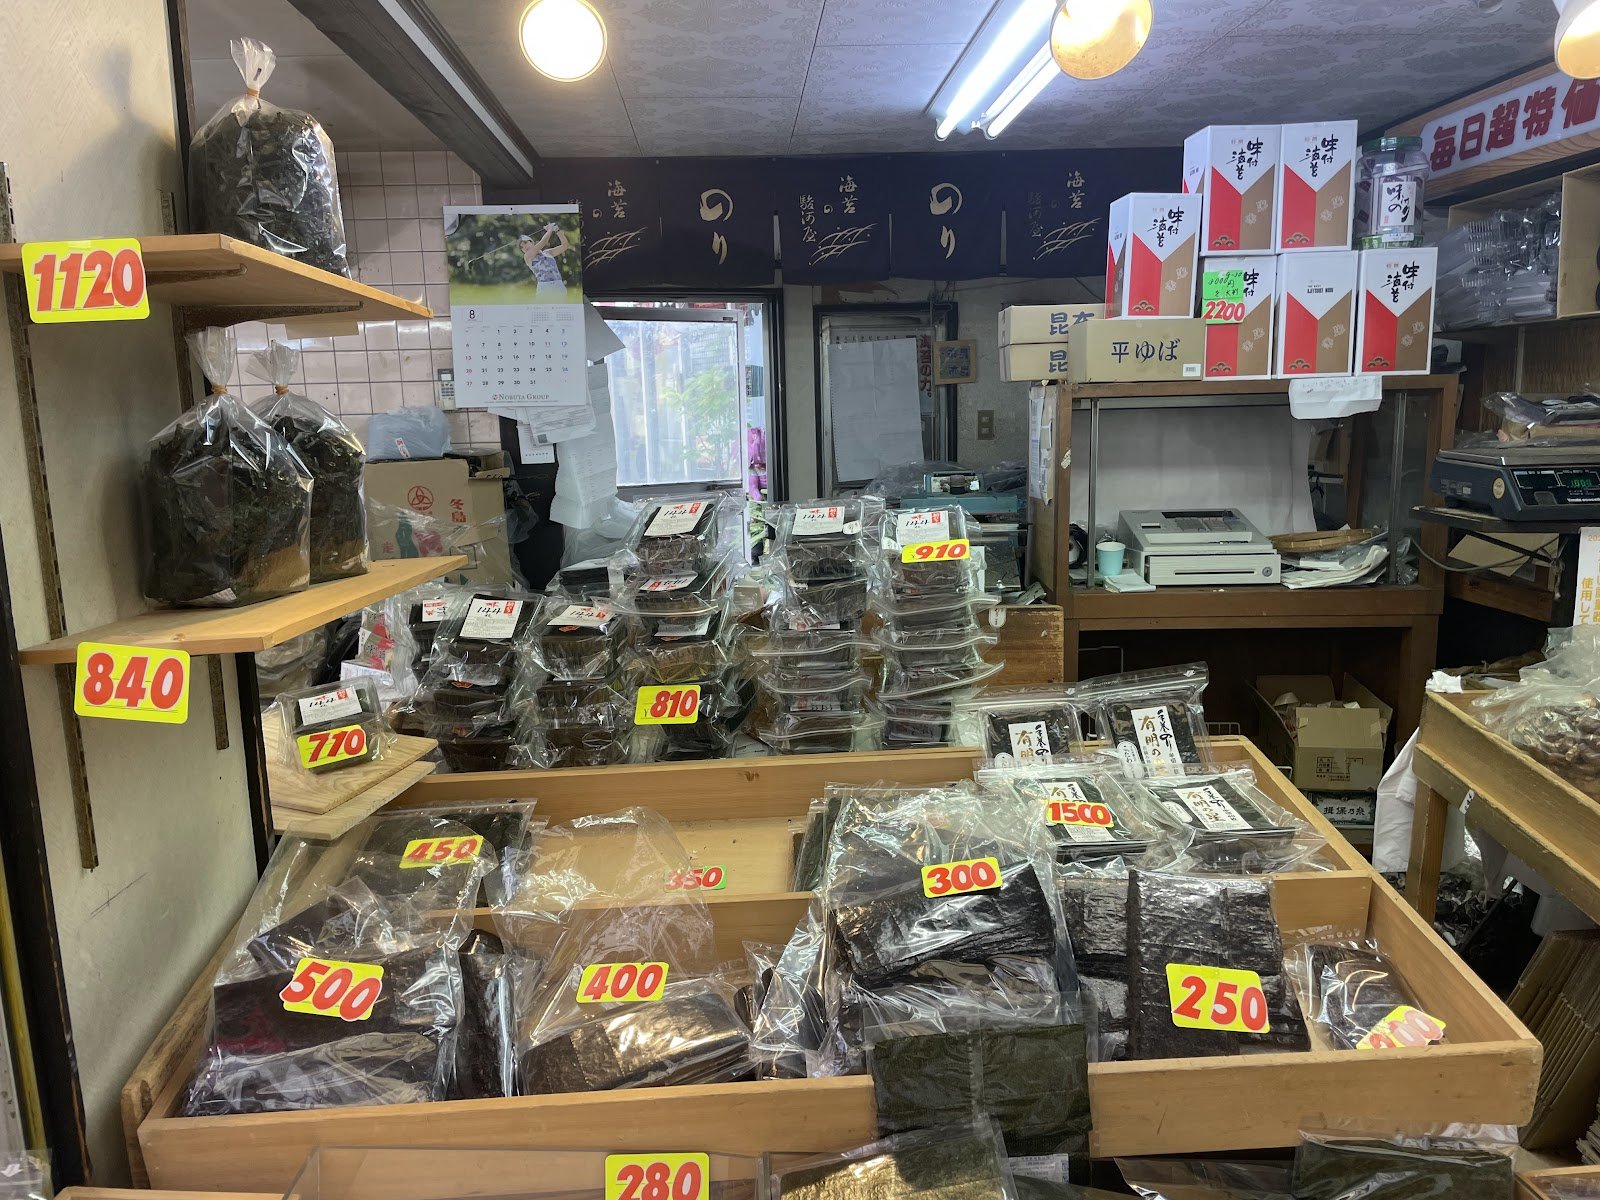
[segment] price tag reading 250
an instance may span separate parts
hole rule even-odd
[[[932,898],[998,888],[1003,884],[998,859],[989,857],[979,859],[926,866],[921,869],[924,895]]]
[[[970,541],[966,539],[952,539],[947,541],[927,542],[905,545],[901,549],[901,563],[920,563],[947,560],[959,560],[967,558],[970,553]]]
[[[701,693],[699,684],[674,686],[646,686],[639,689],[637,694],[635,724],[687,724],[697,722]]]
[[[1270,1032],[1267,1005],[1259,974],[1252,971],[1194,965],[1168,963],[1166,969],[1173,1025],[1184,1028],[1260,1034]]]
[[[292,980],[279,992],[285,1011],[312,1015],[336,1017],[347,1022],[367,1021],[383,989],[383,969],[381,965],[357,963],[306,957],[299,960]]]
[[[662,999],[669,964],[661,962],[647,963],[616,963],[594,964],[584,967],[580,978],[576,1000],[580,1003],[633,1002],[658,1001]]]
[[[80,716],[179,724],[187,720],[190,656],[183,651],[83,642],[78,645],[74,711]]]
[[[704,1153],[650,1153],[646,1154],[611,1154],[605,1158],[605,1200],[704,1200],[710,1167],[709,1156]]]
[[[149,316],[146,277],[139,242],[134,238],[25,243],[22,248],[23,266],[30,316],[37,323],[59,323],[142,319]]]

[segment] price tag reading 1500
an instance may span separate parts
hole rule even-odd
[[[970,553],[970,541],[966,539],[952,539],[947,541],[927,542],[904,545],[901,549],[901,563],[921,563],[948,560],[958,560],[967,558]]]
[[[30,315],[38,324],[143,319],[149,315],[146,277],[139,242],[134,238],[25,243],[21,250]]]
[[[704,1200],[710,1167],[709,1156],[704,1153],[640,1153],[607,1155],[605,1162],[605,1200]]]
[[[184,651],[83,642],[78,645],[74,711],[79,716],[180,724],[187,720],[190,656]]]

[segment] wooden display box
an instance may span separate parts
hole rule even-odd
[[[1448,1023],[1450,1044],[1426,1049],[1377,1052],[1330,1051],[1090,1065],[1096,1156],[1250,1149],[1294,1144],[1299,1123],[1316,1114],[1361,1116],[1380,1121],[1422,1120],[1521,1123],[1531,1111],[1541,1048],[1500,1004],[1248,741],[1219,738],[1212,747],[1219,760],[1252,766],[1263,789],[1328,835],[1331,870],[1278,877],[1275,906],[1286,936],[1328,925],[1377,936],[1429,1012]],[[265,1190],[284,1188],[315,1145],[662,1148],[706,1148],[728,1153],[831,1151],[863,1144],[877,1136],[872,1087],[867,1077],[745,1083],[209,1118],[176,1117],[183,1087],[203,1041],[209,970],[186,999],[123,1093],[130,1140],[153,1186],[163,1188]],[[789,891],[795,839],[810,800],[826,782],[929,782],[966,777],[976,757],[969,748],[537,773],[443,776],[419,783],[396,803],[411,806],[537,793],[539,814],[553,821],[644,803],[672,819],[696,863],[725,867],[727,888],[706,895],[722,953],[734,955],[744,940],[785,941],[811,896]]]
[[[1566,1200],[1573,1197],[1600,1197],[1600,1166],[1559,1168],[1519,1173],[1517,1177],[1517,1200]]]

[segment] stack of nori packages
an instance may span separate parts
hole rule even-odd
[[[1192,835],[1162,818],[1138,789],[1125,785],[1103,757],[1087,758],[1055,765],[988,767],[977,772],[977,783],[986,791],[1015,796],[1040,808],[1056,846],[1057,860],[1063,863],[1114,864],[1137,858],[1144,866],[1168,865],[1188,846]],[[1150,861],[1152,854],[1161,861]]]
[[[486,771],[526,765],[526,733],[520,720],[535,679],[530,635],[539,602],[519,592],[477,590],[460,610],[449,613],[435,636],[428,668],[419,686],[416,704],[429,734],[437,740],[443,761],[454,771]]]
[[[1294,991],[1286,975],[1280,931],[1274,913],[1270,883],[1256,878],[1192,876],[1135,870],[1131,874],[1128,904],[1129,1059],[1205,1057],[1237,1054],[1250,1047],[1289,1050],[1307,1050],[1309,1042]],[[1267,1028],[1262,1034],[1183,1027],[1175,1023],[1167,970],[1168,964],[1252,971],[1259,975],[1267,1011]]]
[[[1408,1030],[1403,1043],[1387,1032],[1387,1020],[1398,1013],[1401,1021],[1418,1002],[1396,970],[1379,952],[1375,944],[1344,941],[1320,940],[1297,946],[1291,961],[1307,998],[1309,1017],[1335,1048],[1356,1049],[1374,1031],[1383,1036],[1389,1046],[1431,1044],[1444,1040],[1442,1033],[1435,1038],[1437,1021],[1427,1018],[1427,1035],[1413,1038]]]
[[[390,1104],[445,1099],[454,1089],[464,1016],[460,949],[467,932],[469,911],[483,879],[499,872],[499,853],[463,824],[420,812],[371,819],[331,844],[290,837],[281,840],[240,922],[213,986],[212,1030],[184,1099],[185,1115],[220,1115],[348,1105]],[[493,1042],[467,1052],[503,1060],[505,1037],[489,1032]],[[433,851],[442,838],[447,853],[438,858]]]
[[[232,330],[212,328],[189,335],[189,345],[210,384],[212,394],[152,437],[142,477],[149,554],[143,590],[152,601],[183,605],[231,606],[249,603],[305,589],[310,577],[309,532],[312,503],[312,474],[283,436],[227,393],[225,384],[233,369],[235,354]]]
[[[800,504],[779,506],[771,516],[776,526],[774,548],[770,561],[779,583],[784,609],[799,616],[811,628],[856,629],[867,609],[869,564],[865,529],[874,516],[858,497],[827,501],[813,500]]]
[[[1008,1200],[1015,1195],[1003,1136],[993,1122],[969,1116],[959,1126],[900,1133],[853,1150],[769,1166],[772,1200]]]
[[[1278,804],[1256,786],[1253,772],[1247,768],[1219,771],[1186,766],[1162,777],[1147,777],[1133,785],[1171,825],[1188,831],[1193,837],[1188,852],[1193,870],[1226,874],[1258,874],[1303,868],[1318,857],[1327,841],[1305,821]]]
[[[190,221],[197,231],[220,233],[296,259],[308,265],[349,276],[345,240],[332,145],[320,124],[308,114],[278,107],[259,98],[277,60],[271,48],[253,38],[231,40],[232,56],[245,81],[246,93],[224,106],[200,129],[191,142],[189,160]]]
[[[532,630],[532,656],[547,675],[534,692],[530,722],[535,760],[543,767],[600,766],[626,761],[632,717],[619,675],[616,646],[631,634],[626,621],[603,600],[574,599],[558,592],[544,598]]]
[[[285,343],[275,341],[264,351],[254,354],[249,362],[252,373],[274,385],[276,395],[255,405],[254,412],[287,439],[313,476],[310,535],[311,583],[364,574],[367,570],[366,508],[363,491],[364,448],[356,435],[335,416],[305,396],[291,392],[299,352]]]
[[[1202,699],[1210,675],[1204,662],[1181,666],[1132,672],[1094,679],[1074,689],[1074,695],[1094,719],[1099,736],[1109,742],[1123,760],[1130,778],[1179,774],[1187,768],[1211,764]]]
[[[1096,1061],[1119,1061],[1128,1057],[1129,1024],[1127,958],[1127,927],[1128,877],[1124,871],[1094,871],[1073,866],[1060,876],[1065,918],[1086,1001],[1095,1015],[1098,1038]]]
[[[732,987],[714,971],[716,958],[710,914],[697,893],[665,893],[671,872],[689,870],[689,859],[668,823],[653,811],[635,808],[556,825],[541,836],[521,888],[496,911],[503,938],[528,958],[517,991],[517,1041],[523,1093],[536,1094],[724,1081],[741,1077],[749,1069],[749,1031],[734,1012]],[[633,965],[629,977],[642,976],[645,963],[661,967],[662,988],[649,998],[614,999],[603,981],[620,976],[617,966]]]
[[[1516,1143],[1516,1129],[1492,1127],[1446,1126],[1435,1132],[1408,1131],[1369,1136],[1351,1132],[1303,1132],[1294,1160],[1293,1194],[1299,1200],[1511,1200],[1516,1188],[1513,1154]]]

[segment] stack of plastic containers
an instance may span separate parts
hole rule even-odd
[[[537,676],[531,652],[533,622],[540,603],[534,597],[507,590],[475,590],[460,607],[452,605],[434,634],[429,660],[414,702],[429,735],[437,739],[443,761],[454,771],[490,771],[523,765],[520,715]]]
[[[532,641],[534,656],[544,675],[534,690],[528,729],[532,759],[543,767],[604,766],[627,760],[632,712],[627,704],[625,674],[618,660],[617,645],[627,636],[623,618],[611,609],[603,597],[597,599],[554,592],[541,605]]]

